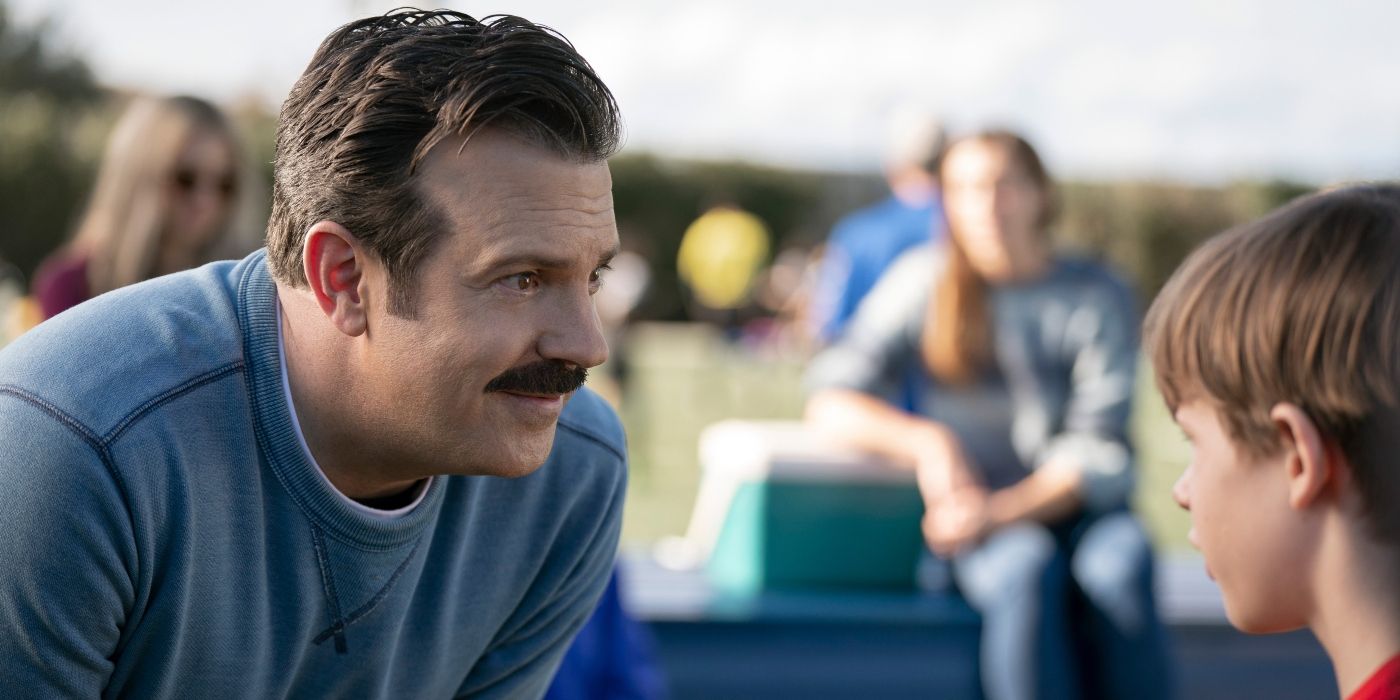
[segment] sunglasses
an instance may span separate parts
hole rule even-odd
[[[237,191],[237,182],[235,177],[232,173],[202,174],[197,170],[181,168],[176,170],[171,177],[171,182],[180,193],[186,195],[191,194],[202,187],[209,187],[225,198],[231,198]]]

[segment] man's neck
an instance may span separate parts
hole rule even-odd
[[[317,327],[316,309],[306,308],[313,303],[300,296],[297,290],[288,290],[278,285],[283,356],[296,423],[317,466],[336,489],[347,497],[371,508],[391,510],[411,502],[421,479],[383,479],[368,467],[375,462],[373,440],[365,441],[368,431],[355,428],[354,411],[343,410],[356,394],[352,379],[343,372],[349,361],[333,328]],[[386,505],[401,501],[398,506]]]
[[[923,171],[905,165],[904,168],[887,172],[887,182],[894,197],[904,206],[912,209],[930,206],[937,197],[937,180]]]

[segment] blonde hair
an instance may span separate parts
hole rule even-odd
[[[955,233],[950,229],[945,237],[946,265],[933,289],[921,342],[921,353],[926,366],[934,377],[948,384],[965,384],[975,380],[991,361],[993,338],[986,306],[987,283],[973,268]],[[943,151],[946,155],[959,145],[971,142],[987,145],[1006,151],[1021,170],[1044,193],[1045,209],[1037,223],[1043,228],[1048,227],[1055,213],[1053,182],[1034,148],[1021,135],[1005,130],[987,130],[957,139]]]
[[[1275,404],[1286,401],[1302,407],[1326,438],[1342,450],[1352,467],[1365,508],[1382,537],[1400,537],[1400,510],[1392,506],[1400,491],[1400,472],[1394,450],[1400,443],[1400,264],[1400,187],[1393,185],[1359,185],[1303,197],[1258,220],[1228,230],[1193,252],[1167,283],[1150,308],[1144,324],[1146,345],[1156,372],[1158,386],[1173,412],[1185,401],[1202,398],[1217,406],[1229,435],[1257,457],[1276,454],[1282,442],[1268,414]]]
[[[236,139],[226,119],[214,106],[197,98],[183,96],[164,98],[137,98],[122,115],[108,141],[92,194],[69,247],[85,256],[90,293],[94,296],[156,276],[161,246],[167,243],[164,229],[168,211],[166,192],[181,153],[193,136],[206,131],[224,138],[237,156]],[[226,216],[222,229],[210,237],[210,249],[223,238],[230,218]],[[229,217],[234,208],[230,201]]]

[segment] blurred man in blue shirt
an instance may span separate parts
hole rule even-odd
[[[946,138],[942,126],[930,117],[905,114],[893,124],[884,173],[892,194],[887,199],[849,214],[838,222],[830,235],[816,285],[812,313],[813,329],[822,343],[829,342],[838,337],[861,301],[891,262],[909,248],[942,235],[943,215],[936,172]]]

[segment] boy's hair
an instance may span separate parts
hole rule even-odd
[[[1228,433],[1253,456],[1273,456],[1282,445],[1268,413],[1279,402],[1298,404],[1317,425],[1326,440],[1347,456],[1372,534],[1383,540],[1400,542],[1400,510],[1393,503],[1400,495],[1400,405],[1400,220],[1400,185],[1373,184],[1352,186],[1303,197],[1258,220],[1232,228],[1198,248],[1174,274],[1150,308],[1145,321],[1145,345],[1155,368],[1158,385],[1173,413],[1184,400],[1207,399],[1219,410]]]
[[[515,16],[491,16],[480,20],[454,11],[423,11],[406,8],[344,25],[325,40],[283,104],[277,136],[272,207],[267,236],[268,262],[277,279],[293,286],[305,286],[301,250],[308,227],[325,218],[344,225],[385,264],[390,276],[390,311],[412,317],[414,309],[413,283],[418,264],[447,227],[438,210],[415,189],[415,172],[431,148],[447,137],[470,137],[484,127],[498,128],[578,162],[597,162],[609,157],[620,144],[620,117],[612,94],[569,42],[555,31]]]

